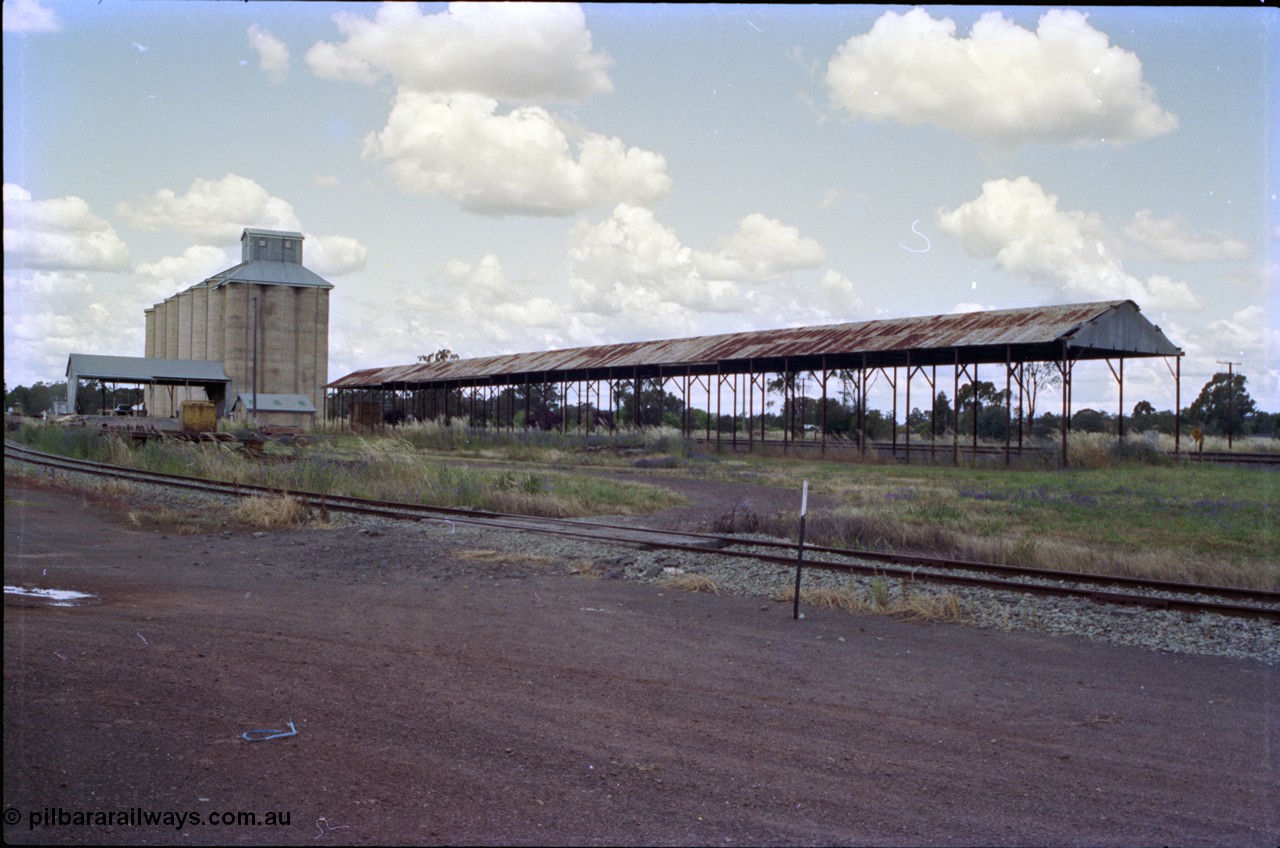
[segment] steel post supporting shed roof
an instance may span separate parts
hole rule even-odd
[[[569,381],[681,375],[819,371],[904,366],[909,361],[912,366],[1048,361],[1143,357],[1182,356],[1182,352],[1128,300],[965,313],[737,333],[668,340],[627,343],[358,370],[329,384],[330,389],[457,387],[565,380]]]

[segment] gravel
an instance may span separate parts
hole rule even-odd
[[[963,625],[1012,631],[1027,630],[1161,652],[1258,660],[1271,665],[1280,663],[1280,627],[1270,621],[1215,614],[1132,608],[1083,600],[977,588],[933,585],[926,582],[860,576],[806,567],[803,576],[804,588],[852,589],[867,601],[873,597],[873,579],[883,581],[875,589],[887,591],[890,603],[901,598],[904,587],[914,597],[952,595],[960,599]],[[410,525],[389,519],[367,517],[331,512],[330,522],[341,525],[354,524],[387,532],[416,532],[436,541],[482,548],[518,551],[528,556],[569,563],[591,560],[601,578],[643,581],[657,585],[678,574],[700,574],[712,581],[718,593],[760,597],[763,610],[782,602],[773,599],[781,593],[789,594],[796,578],[794,569],[721,556],[713,552],[658,551],[526,533],[496,530],[442,521]],[[234,502],[234,498],[130,483],[153,504],[158,500],[168,507],[205,509]],[[41,476],[66,473],[41,471]]]
[[[1059,598],[979,588],[940,586],[917,580],[906,585],[911,596],[954,595],[960,599],[963,625],[1012,631],[1026,630],[1087,639],[1095,642],[1136,647],[1154,651],[1259,660],[1268,664],[1280,664],[1280,628],[1268,621],[1215,614],[1131,608],[1071,598]],[[700,574],[711,580],[719,593],[760,597],[763,609],[775,606],[778,593],[790,594],[795,581],[795,570],[705,552],[641,550],[561,538],[460,526],[455,535],[476,547],[520,550],[528,555],[567,562],[589,559],[597,563],[602,579],[629,579],[661,585],[670,577],[681,574]],[[854,589],[861,598],[871,599],[873,578],[805,567],[802,579],[804,588]],[[902,596],[903,580],[887,579],[890,605]],[[451,534],[449,528],[424,526],[418,531],[437,538]]]

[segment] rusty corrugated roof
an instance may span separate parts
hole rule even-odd
[[[1077,355],[1096,358],[1105,355],[1164,356],[1182,353],[1142,316],[1132,300],[940,315],[769,330],[504,355],[359,370],[330,384],[330,388],[360,388],[409,384],[497,382],[528,375],[576,379],[583,375],[620,377],[639,369],[696,370],[729,373],[745,371],[754,362],[767,368],[783,360],[799,369],[814,368],[816,362],[830,363],[830,368],[854,367],[854,358],[866,357],[869,365],[899,364],[896,357],[910,353],[917,364],[948,362],[943,353],[966,362],[1003,362],[1008,349],[1016,349],[1015,360],[1034,361],[1060,351],[1064,342]]]

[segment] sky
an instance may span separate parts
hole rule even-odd
[[[1129,299],[1182,350],[1182,405],[1230,361],[1261,409],[1280,412],[1280,218],[1276,199],[1280,17],[1271,6],[1185,7],[425,4],[3,0],[4,379],[7,386],[64,380],[69,353],[144,355],[144,308],[238,263],[240,231],[252,226],[303,232],[305,265],[332,282],[329,380],[363,368],[411,363],[444,347],[468,357],[620,342],[979,310]],[[1171,361],[1126,361],[1125,412],[1145,398],[1162,410],[1175,404]],[[1118,410],[1117,383],[1103,362],[1077,366],[1072,406]]]

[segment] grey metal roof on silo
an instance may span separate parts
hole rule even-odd
[[[263,236],[292,238],[301,240],[305,238],[302,233],[291,231],[273,230],[261,228],[245,228],[242,233],[241,240],[251,236]]]
[[[234,282],[263,285],[279,285],[332,289],[334,285],[317,274],[298,263],[275,260],[258,259],[244,262],[216,274],[207,279],[204,283],[213,289]]]

